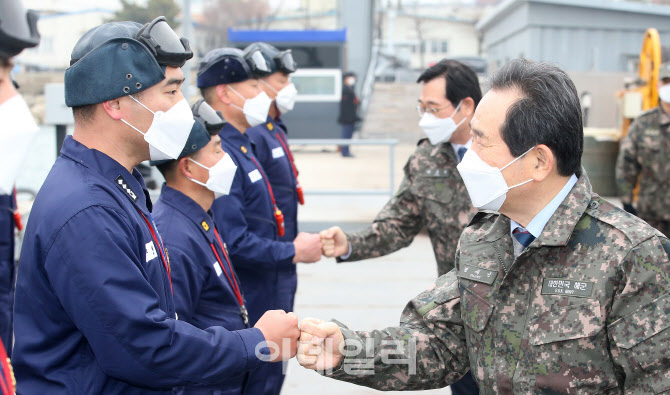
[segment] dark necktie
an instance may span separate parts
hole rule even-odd
[[[464,156],[467,151],[467,148],[463,147],[460,147],[458,150],[458,162],[460,163],[462,160]]]
[[[535,237],[526,230],[524,228],[518,227],[513,230],[513,235],[521,245],[525,248],[532,243],[535,238]]]

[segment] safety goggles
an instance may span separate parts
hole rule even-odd
[[[267,63],[260,50],[257,49],[248,53],[244,55],[245,60],[250,68],[252,73],[258,76],[262,76],[269,75],[271,71]]]
[[[276,65],[277,70],[289,74],[295,72],[297,69],[297,65],[293,57],[291,49],[280,52],[273,59]]]
[[[226,123],[221,112],[215,110],[202,99],[201,99],[197,102],[196,102],[192,109],[195,119],[203,124],[210,134],[214,135],[219,133],[225,124]]]
[[[0,54],[4,54],[7,57],[11,57],[21,52],[23,49],[37,46],[40,40],[40,36],[37,29],[38,14],[32,10],[25,10],[19,1],[0,1]]]
[[[165,17],[162,16],[155,19],[141,28],[136,35],[136,39],[150,49],[159,64],[174,67],[182,67],[187,60],[194,56],[187,39],[178,37],[177,35],[167,23]]]

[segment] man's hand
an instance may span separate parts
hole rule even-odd
[[[287,314],[284,310],[269,310],[263,314],[254,327],[260,329],[264,336],[271,353],[271,362],[283,361],[288,360],[296,355],[300,334],[300,330],[298,326],[298,318],[295,314],[291,312]]]
[[[349,243],[346,236],[339,226],[335,226],[320,232],[322,244],[323,255],[327,257],[338,257],[348,253],[349,251]]]
[[[319,261],[321,258],[321,252],[322,248],[321,237],[317,234],[313,234],[302,232],[300,232],[294,240],[295,254],[293,261],[293,263],[303,262],[304,263],[311,263]]]
[[[340,348],[340,346],[345,341],[338,325],[332,322],[327,322],[312,318],[306,318],[301,321],[300,328],[301,332],[297,357],[298,362],[305,368],[314,370],[323,371],[334,369],[339,366],[343,358]]]

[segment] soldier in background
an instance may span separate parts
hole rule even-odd
[[[361,119],[358,114],[358,109],[360,101],[355,92],[356,76],[354,72],[347,72],[343,74],[343,83],[338,122],[341,126],[342,130],[341,135],[341,139],[351,139],[354,133],[356,125]],[[342,157],[354,157],[350,152],[348,145],[341,145],[340,149]]]
[[[452,270],[458,237],[476,211],[472,206],[456,166],[471,144],[469,123],[482,96],[477,76],[468,66],[454,60],[443,60],[423,72],[417,82],[423,83],[421,97],[418,101],[417,109],[421,118],[419,125],[428,137],[418,141],[417,148],[404,167],[404,177],[397,193],[385,206],[368,229],[358,232],[345,234],[338,226],[322,232],[325,255],[347,262],[383,256],[410,245],[415,236],[425,227],[428,231],[436,257],[439,276]]]
[[[353,331],[338,323],[304,318],[297,360],[305,367],[327,372],[330,377],[383,390],[413,390],[445,387],[469,369],[483,394],[522,393],[646,394],[667,392],[670,388],[670,319],[670,241],[650,226],[594,194],[580,162],[583,148],[583,125],[577,90],[565,72],[551,65],[516,59],[491,76],[491,90],[483,97],[472,120],[473,145],[458,167],[474,206],[482,210],[460,236],[455,269],[407,304],[398,327],[371,331]],[[347,340],[345,356],[340,343]]]
[[[616,180],[620,196],[625,210],[640,217],[652,226],[666,235],[670,234],[670,196],[668,188],[670,184],[670,170],[668,166],[668,157],[670,153],[670,64],[663,64],[659,76],[659,105],[639,116],[631,125],[628,135],[621,140],[619,153],[616,166]],[[633,207],[633,191],[639,180],[640,185],[638,205]]]
[[[410,245],[416,235],[424,228],[428,230],[438,267],[438,275],[446,274],[454,268],[454,259],[458,237],[476,211],[471,204],[462,180],[456,168],[472,143],[469,124],[482,95],[477,76],[471,68],[459,62],[445,59],[424,71],[416,82],[423,83],[417,110],[421,118],[419,125],[428,137],[419,141],[415,151],[404,167],[404,178],[396,195],[385,206],[368,229],[354,233],[346,234],[337,226],[322,232],[324,255],[338,258],[339,262],[360,260],[386,255]],[[476,386],[469,375],[451,388],[454,395],[478,393]]]

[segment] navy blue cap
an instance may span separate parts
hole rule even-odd
[[[249,66],[245,60],[243,52],[236,48],[219,48],[210,51],[204,56],[200,64],[197,76],[197,84],[198,88],[202,88],[245,81],[253,77]]]
[[[81,106],[100,103],[142,91],[156,84],[165,79],[165,67],[160,65],[150,50],[134,38],[142,26],[138,23],[125,21],[108,23],[95,27],[82,36],[74,47],[71,57],[71,66],[65,71],[65,100],[68,107]]]
[[[184,157],[192,154],[198,151],[204,147],[210,142],[213,135],[207,129],[204,124],[195,117],[193,118],[197,120],[193,124],[191,131],[182,151],[176,160],[178,160]],[[155,166],[173,161],[171,158],[166,160],[150,161],[150,165]]]

